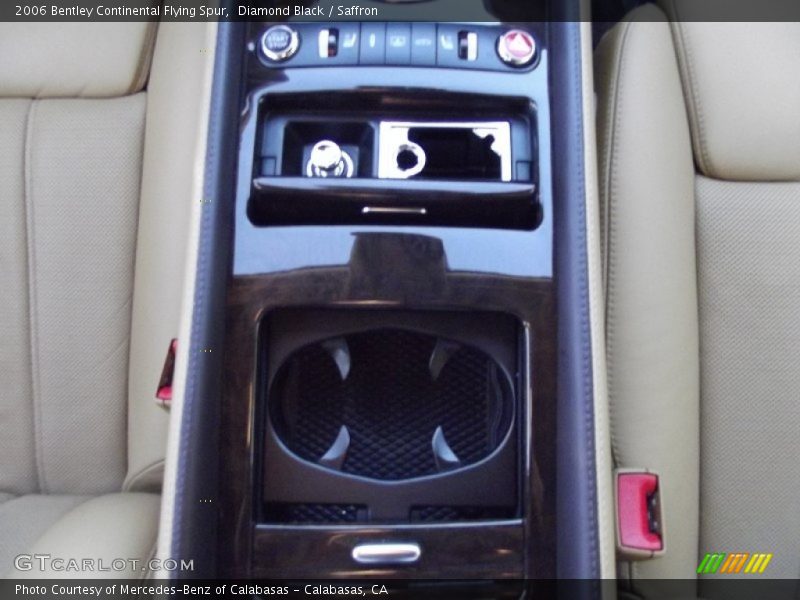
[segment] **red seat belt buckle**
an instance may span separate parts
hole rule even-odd
[[[659,475],[646,469],[617,469],[614,474],[616,514],[617,552],[620,557],[629,560],[643,560],[663,555],[666,549],[664,539],[663,507],[661,497]]]
[[[167,407],[171,406],[172,396],[172,386],[174,374],[174,369],[177,344],[177,339],[172,339],[169,346],[156,393],[156,399],[162,406]]]

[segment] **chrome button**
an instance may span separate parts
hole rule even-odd
[[[265,31],[261,38],[261,51],[265,58],[274,62],[281,62],[287,60],[293,56],[299,48],[300,41],[298,33],[293,29],[287,25],[282,24],[273,26]]]
[[[513,29],[503,34],[498,38],[497,47],[497,52],[502,61],[510,66],[519,67],[523,67],[532,63],[536,55],[537,49],[535,40],[531,34],[526,31],[518,29]]]

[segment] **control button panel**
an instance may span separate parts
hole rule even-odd
[[[309,67],[355,65],[374,66],[382,65],[454,68],[516,72],[535,68],[539,53],[534,35],[525,30],[493,25],[418,22],[414,23],[382,22],[345,23],[337,22],[333,25],[320,23],[299,23],[274,25],[263,31],[258,44],[262,64],[269,67]]]
[[[370,22],[361,24],[361,35],[359,64],[366,65],[381,65],[385,64],[386,37],[386,23],[374,23]]]
[[[458,66],[458,30],[451,26],[439,25],[437,28],[437,64],[440,66]]]
[[[386,64],[393,65],[407,65],[411,64],[411,25],[407,23],[388,23],[386,33]]]
[[[411,64],[418,66],[434,66],[436,63],[436,24],[432,23],[413,23],[411,26]]]

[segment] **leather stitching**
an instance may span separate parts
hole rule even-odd
[[[606,197],[605,207],[606,213],[606,283],[605,288],[607,381],[609,405],[609,434],[613,465],[618,466],[620,453],[617,436],[618,423],[616,419],[614,385],[614,340],[615,322],[614,316],[615,280],[615,267],[616,248],[615,244],[616,202],[616,177],[618,158],[618,148],[616,137],[617,123],[622,112],[625,65],[625,52],[631,29],[631,22],[624,22],[616,50],[616,60],[609,77],[615,84],[607,109],[609,114],[607,121],[606,138],[608,142],[607,160]]]
[[[33,202],[32,149],[34,123],[39,100],[32,100],[26,120],[26,135],[24,155],[24,193],[26,213],[26,223],[28,268],[29,347],[30,351],[32,403],[33,409],[34,446],[36,456],[37,480],[37,487],[39,492],[44,493],[48,491],[44,466],[44,448],[42,436],[42,418],[40,388],[38,324],[37,317],[37,291],[35,271],[36,264],[35,241],[35,218]]]
[[[626,66],[626,50],[631,37],[632,25],[631,21],[626,21],[621,24],[622,30],[615,50],[616,60],[610,76],[615,85],[607,109],[610,116],[607,120],[606,137],[608,144],[608,167],[606,185],[607,192],[606,203],[607,216],[606,221],[607,233],[606,237],[607,251],[606,292],[606,343],[607,379],[609,403],[609,433],[614,467],[621,464],[622,453],[619,445],[617,413],[615,399],[615,370],[614,352],[616,324],[615,300],[616,296],[616,275],[615,270],[617,251],[615,240],[618,206],[616,201],[617,195],[619,147],[616,134],[622,123]],[[631,581],[638,577],[635,563],[628,563],[628,576]]]
[[[143,44],[134,76],[132,79],[130,88],[128,90],[128,94],[133,94],[143,89],[146,85],[148,81],[154,52],[157,33],[159,27],[159,23],[150,23],[145,34]]]
[[[581,111],[576,146],[580,149],[581,159],[578,163],[578,180],[577,190],[583,201],[577,203],[578,218],[580,225],[576,234],[579,251],[576,256],[578,264],[581,339],[589,341],[583,348],[583,355],[581,360],[584,398],[590,398],[590,402],[585,401],[583,407],[585,426],[587,464],[591,470],[587,475],[589,526],[587,530],[589,537],[590,566],[595,578],[599,576],[599,522],[597,516],[597,473],[595,457],[593,384],[592,375],[591,329],[589,315],[588,265],[588,251],[586,225],[585,184],[585,150],[583,142],[583,117]],[[580,35],[576,33],[578,24],[572,24],[569,30],[572,39],[573,51],[573,72],[582,74],[582,57]],[[573,77],[571,94],[576,98],[575,106],[583,106],[583,92],[581,82]]]
[[[615,466],[619,464],[620,453],[617,436],[617,425],[614,400],[614,335],[616,323],[614,318],[615,280],[615,264],[616,250],[615,239],[616,207],[618,148],[616,137],[617,124],[622,113],[622,104],[625,70],[625,52],[631,29],[631,22],[625,22],[618,42],[617,60],[610,76],[616,85],[607,107],[610,115],[607,120],[608,160],[606,188],[607,234],[606,313],[607,376],[609,399],[609,426],[612,454]]]
[[[691,116],[691,128],[697,154],[696,158],[700,168],[704,173],[711,174],[715,172],[706,143],[706,127],[698,87],[695,64],[694,52],[684,25],[680,20],[677,2],[673,0],[671,4],[675,20],[672,24],[676,39],[677,52],[681,74],[686,81],[684,83],[685,95]]]
[[[606,166],[604,188],[606,195],[607,225],[607,266],[606,308],[608,312],[606,320],[607,332],[606,336],[610,414],[610,427],[612,454],[617,465],[625,465],[625,458],[634,459],[634,457],[624,457],[620,442],[619,419],[621,414],[617,406],[614,374],[616,373],[615,352],[618,313],[615,302],[617,277],[615,270],[619,250],[617,238],[618,211],[625,209],[618,204],[618,182],[625,174],[619,172],[619,142],[618,135],[626,122],[625,97],[624,91],[626,86],[626,71],[630,59],[628,47],[631,43],[631,23],[626,21],[621,32],[614,55],[615,63],[609,76],[615,84],[606,107],[608,117],[604,133],[607,143]],[[635,582],[641,575],[641,566],[637,563],[620,563],[620,577],[628,576],[631,580],[632,591],[637,589]]]

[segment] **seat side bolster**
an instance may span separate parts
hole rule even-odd
[[[169,413],[155,403],[156,389],[170,342],[178,333],[188,232],[192,203],[200,200],[191,197],[200,119],[204,66],[211,53],[201,51],[206,43],[206,27],[197,24],[176,22],[161,24],[156,45],[149,85],[133,304],[129,380],[128,433],[128,472],[124,488],[131,491],[158,491],[161,486]]]
[[[607,355],[613,456],[617,467],[644,467],[660,472],[665,513],[667,554],[662,558],[634,565],[632,572],[636,578],[665,577],[693,579],[698,540],[699,466],[699,368],[695,241],[694,173],[689,128],[670,29],[661,12],[651,5],[636,10],[602,40],[596,56],[599,102],[600,176],[606,296]]]

